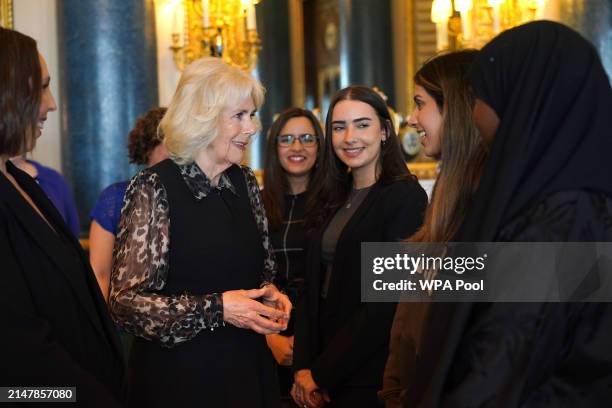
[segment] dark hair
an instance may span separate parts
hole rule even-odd
[[[285,205],[284,194],[289,191],[289,185],[286,173],[280,164],[278,156],[277,137],[290,119],[301,117],[307,118],[311,123],[318,139],[317,148],[317,155],[315,163],[309,174],[309,183],[307,189],[307,195],[311,184],[319,168],[319,161],[322,156],[323,142],[323,132],[320,124],[318,120],[311,111],[301,108],[293,107],[285,110],[278,116],[270,128],[268,132],[264,164],[264,188],[262,192],[262,198],[271,230],[275,230],[281,227],[283,220],[283,210]],[[307,199],[305,200],[311,205],[317,202]],[[306,224],[308,228],[314,226],[307,220]]]
[[[130,162],[136,164],[143,165],[147,164],[151,153],[163,140],[163,136],[159,124],[165,113],[168,108],[162,107],[158,107],[150,110],[145,114],[137,119],[134,127],[130,132],[128,138],[128,149]]]
[[[352,175],[347,166],[336,156],[332,143],[332,117],[334,109],[337,103],[344,100],[353,100],[363,102],[371,106],[377,114],[382,128],[386,134],[386,141],[381,144],[381,152],[379,160],[381,170],[377,181],[384,185],[390,184],[398,180],[415,178],[410,173],[403,158],[398,138],[395,132],[390,113],[384,100],[377,92],[366,86],[353,85],[338,91],[331,100],[326,119],[325,131],[326,135],[321,164],[322,170],[317,176],[321,179],[314,180],[317,191],[313,191],[312,199],[322,200],[325,204],[324,208],[316,215],[321,220],[333,212],[346,201],[352,187]],[[315,217],[315,215],[307,212],[307,217]]]
[[[475,98],[468,81],[468,72],[478,52],[474,50],[462,50],[454,52],[440,54],[428,60],[415,74],[414,81],[419,85],[435,100],[442,117],[440,128],[441,160],[440,171],[433,189],[431,201],[427,208],[423,225],[409,240],[416,242],[447,242],[452,240],[465,218],[471,200],[478,186],[486,157],[486,151],[472,119],[472,112]]]
[[[15,156],[32,149],[34,145],[42,91],[41,67],[35,40],[30,37],[13,30],[6,29],[0,27],[0,155]]]

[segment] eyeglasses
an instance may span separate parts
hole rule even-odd
[[[287,147],[292,145],[297,138],[303,146],[312,146],[316,144],[318,140],[318,136],[311,134],[306,133],[300,135],[286,134],[282,134],[277,136],[277,141],[278,145]]]

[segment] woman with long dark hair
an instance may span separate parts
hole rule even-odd
[[[475,123],[490,151],[479,187],[455,241],[579,242],[612,241],[612,163],[606,154],[612,150],[611,86],[595,48],[576,32],[558,23],[541,21],[523,25],[502,33],[481,50],[471,69],[470,81],[477,98],[473,113]],[[441,303],[432,304],[424,335],[422,356],[417,361],[418,378],[406,394],[405,406],[585,406],[592,407],[609,406],[612,398],[612,310],[609,303],[532,302],[528,303],[465,303],[451,306]],[[574,276],[583,272],[578,265]]]
[[[415,108],[408,121],[420,134],[424,152],[427,156],[440,160],[439,173],[433,188],[431,201],[427,208],[423,225],[415,234],[408,238],[407,242],[428,242],[445,243],[451,241],[465,217],[471,199],[478,185],[485,157],[485,149],[472,119],[472,111],[475,98],[466,76],[477,53],[474,49],[437,55],[426,62],[415,74]],[[380,394],[387,407],[401,406],[401,394],[418,373],[414,372],[414,362],[420,347],[420,331],[427,315],[428,302],[404,302],[398,304],[392,328],[389,356],[385,370],[383,389]]]
[[[33,178],[10,162],[9,158],[25,154],[33,149],[42,132],[48,113],[55,111],[57,107],[49,85],[51,78],[44,58],[38,52],[35,40],[18,32],[0,27],[0,142],[0,259],[2,263],[0,274],[0,323],[3,333],[0,337],[0,385],[16,387],[77,387],[71,393],[81,405],[95,407],[114,407],[122,398],[123,365],[119,341],[94,275],[78,242],[56,208]]]
[[[326,121],[326,144],[320,180],[315,180],[314,196],[324,200],[325,206],[316,213],[324,221],[323,226],[311,240],[308,261],[307,289],[297,314],[294,359],[295,383],[291,394],[299,405],[312,407],[319,406],[326,402],[336,407],[371,407],[377,404],[377,391],[380,387],[387,354],[390,329],[395,309],[395,303],[361,303],[360,252],[362,242],[398,241],[412,234],[421,226],[428,197],[405,165],[387,106],[379,94],[369,88],[361,86],[351,86],[338,92],[331,102]]]
[[[323,146],[323,133],[320,124],[312,112],[301,108],[293,107],[284,111],[276,118],[269,131],[264,166],[264,188],[262,198],[268,217],[271,243],[277,263],[276,283],[285,291],[294,305],[303,292],[305,278],[306,252],[308,231],[315,227],[306,217],[306,203],[317,204],[318,200],[307,200],[315,173],[321,169],[319,163]],[[279,366],[279,377],[282,402],[292,404],[289,392],[294,379],[291,369],[293,358],[294,318],[291,318],[287,330],[280,333],[266,336],[267,342]]]

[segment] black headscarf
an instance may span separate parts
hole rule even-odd
[[[612,197],[612,91],[599,57],[593,46],[576,32],[558,23],[541,21],[526,24],[504,32],[483,48],[473,64],[470,79],[476,95],[492,107],[501,119],[479,187],[464,223],[455,241],[472,242],[494,241],[503,226],[523,211],[527,210],[555,192],[580,189],[602,192]],[[417,368],[418,375],[406,394],[405,406],[438,406],[448,374],[464,332],[474,314],[475,303],[433,303],[423,336],[424,347]]]
[[[470,75],[470,80],[477,97],[492,107],[501,119],[483,176],[469,213],[458,237],[462,241],[494,241],[501,228],[519,214],[537,204],[555,192],[571,190],[584,190],[600,192],[612,196],[612,93],[609,81],[595,48],[579,34],[562,24],[546,21],[539,21],[526,24],[504,32],[483,48],[475,60]]]

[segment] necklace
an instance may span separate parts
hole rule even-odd
[[[354,190],[349,196],[349,197],[347,205],[344,207],[347,209],[351,208],[352,205],[354,201],[358,198],[362,191],[364,191],[368,189],[366,188],[362,188],[364,189]]]

